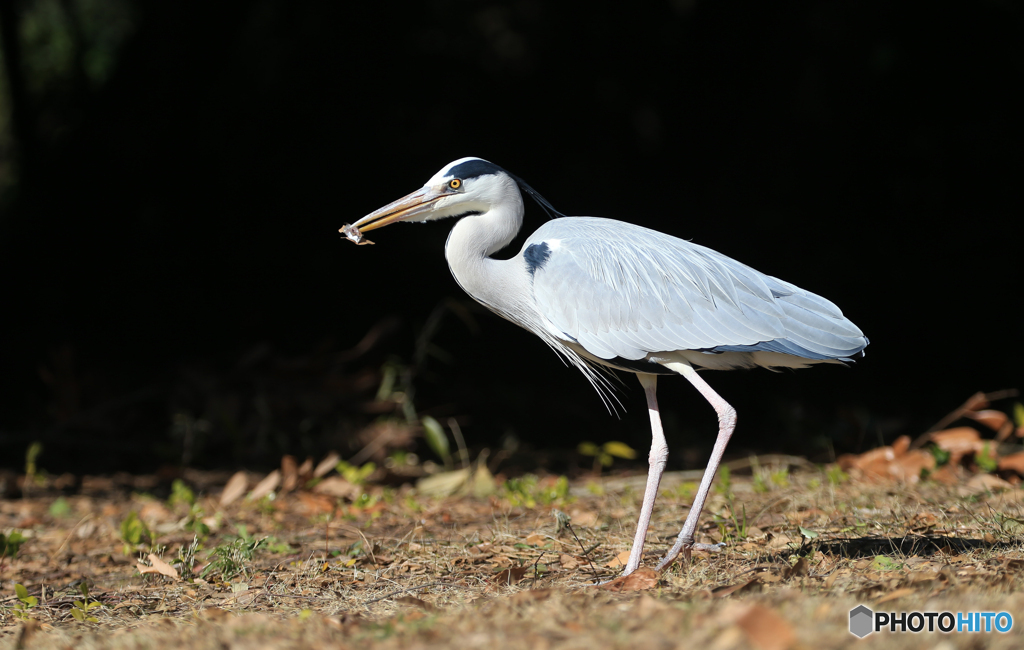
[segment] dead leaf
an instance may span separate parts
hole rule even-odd
[[[923,449],[915,449],[904,454],[898,455],[889,466],[889,476],[894,479],[911,484],[917,483],[920,479],[922,470],[933,471],[936,466],[936,460],[933,454]]]
[[[626,566],[627,563],[630,556],[630,550],[621,552],[605,565],[607,567],[614,568]]]
[[[310,516],[320,514],[334,512],[337,506],[336,499],[323,495],[315,494],[308,492],[298,491],[295,496]]]
[[[600,589],[619,592],[639,591],[653,588],[658,585],[660,578],[660,574],[652,568],[642,567],[627,576],[621,576],[605,583],[598,585]]]
[[[904,597],[915,593],[915,590],[910,588],[901,588],[887,594],[875,601],[876,606],[877,605]]]
[[[517,584],[527,574],[531,567],[529,566],[522,566],[520,567],[511,567],[496,574],[491,580],[498,585],[510,585]]]
[[[994,475],[985,473],[973,476],[959,492],[964,496],[1005,490],[1014,488],[1010,483]]]
[[[330,476],[322,480],[313,487],[312,491],[316,493],[325,495],[353,500],[357,499],[362,493],[362,489],[358,486],[339,476]]]
[[[281,474],[280,470],[274,470],[266,477],[255,486],[247,498],[253,501],[257,501],[271,494],[279,485],[281,481]]]
[[[722,598],[741,591],[754,584],[760,582],[760,577],[756,576],[748,580],[731,585],[720,587],[710,590],[711,597],[716,598]]]
[[[535,533],[528,536],[525,541],[526,544],[532,546],[541,546],[548,542],[547,538],[539,534]]]
[[[465,468],[457,470],[442,472],[421,478],[416,482],[416,489],[419,494],[427,496],[444,497],[453,495],[465,486],[471,477],[471,468]]]
[[[574,557],[567,554],[561,554],[559,561],[563,569],[569,570],[576,569],[580,564],[578,560]]]
[[[319,463],[313,471],[313,478],[319,478],[324,476],[336,468],[341,459],[340,455],[332,451]]]
[[[282,483],[282,492],[289,492],[295,489],[298,484],[298,468],[296,460],[292,455],[286,455],[282,457],[281,465]]]
[[[775,537],[768,543],[767,547],[772,550],[785,549],[789,548],[790,545],[795,544],[799,544],[799,542],[784,534],[782,534]]]
[[[805,558],[800,557],[794,565],[785,569],[784,572],[784,577],[789,578],[809,575],[809,565]]]
[[[997,467],[1000,472],[1007,471],[1015,472],[1024,477],[1024,452],[1019,452],[999,458]]]
[[[171,578],[175,580],[179,579],[178,571],[161,559],[156,555],[151,552],[148,556],[151,566],[144,565],[140,562],[137,563],[137,567],[140,573],[144,574],[151,573],[157,573]]]
[[[976,429],[969,427],[958,427],[931,433],[929,438],[941,449],[950,453],[950,464],[957,464],[963,455],[980,452],[984,445]]]
[[[460,494],[467,494],[476,498],[485,498],[497,492],[498,484],[494,477],[487,467],[485,463],[478,462],[475,467],[471,478],[464,484]]]
[[[220,506],[225,507],[236,501],[245,494],[248,487],[248,479],[245,471],[238,471],[229,480],[225,486],[220,499]]]
[[[1009,416],[1001,411],[988,409],[972,412],[965,413],[966,416],[988,427],[994,431],[999,432],[1008,424],[1010,424],[1010,420]]]
[[[795,644],[796,636],[792,625],[773,610],[761,605],[748,605],[739,610],[735,623],[746,635],[751,644],[759,650],[786,650]]]

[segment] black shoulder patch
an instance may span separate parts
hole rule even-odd
[[[506,170],[494,164],[484,160],[476,159],[464,162],[450,169],[447,175],[464,180],[486,175],[497,174]]]
[[[532,277],[537,270],[542,268],[549,258],[551,251],[545,241],[538,244],[532,244],[525,249],[524,254],[524,258],[526,262],[528,271]]]

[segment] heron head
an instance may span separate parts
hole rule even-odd
[[[422,188],[367,215],[352,225],[363,232],[379,228],[400,221],[419,222],[484,213],[499,203],[515,200],[521,205],[522,200],[517,188],[516,181],[501,167],[479,158],[470,157],[460,159],[448,164],[430,179]]]

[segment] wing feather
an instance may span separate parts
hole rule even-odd
[[[550,255],[543,265],[533,269],[533,291],[538,311],[551,325],[597,358],[638,360],[650,354],[687,350],[714,352],[776,352],[814,360],[844,359],[862,350],[868,342],[859,329],[830,301],[753,269],[712,250],[655,231],[622,222],[596,218],[572,217],[550,221],[533,234],[523,247],[548,241]]]

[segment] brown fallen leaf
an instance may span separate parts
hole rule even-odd
[[[959,427],[930,433],[930,440],[936,444],[939,448],[950,453],[950,464],[958,464],[963,455],[978,453],[983,447],[983,443],[977,430],[970,427]]]
[[[920,481],[922,470],[933,471],[936,466],[936,460],[933,454],[923,449],[916,449],[897,456],[890,465],[888,470],[890,477],[906,483],[914,484]]]
[[[809,565],[805,558],[800,557],[794,565],[785,569],[783,573],[785,578],[790,578],[794,577],[805,576],[809,574]]]
[[[330,476],[322,480],[313,487],[313,492],[330,496],[354,500],[360,497],[363,491],[359,486],[354,484],[340,476]]]
[[[571,570],[577,568],[579,565],[579,561],[574,557],[567,554],[562,554],[559,560],[560,564],[564,569]]]
[[[282,483],[282,492],[289,492],[295,489],[298,484],[298,466],[295,457],[290,455],[286,455],[282,457],[281,465]]]
[[[759,650],[786,650],[795,644],[796,638],[793,626],[776,612],[761,605],[751,605],[742,611],[736,620],[736,624],[746,635],[753,646]]]
[[[712,598],[723,598],[743,590],[755,584],[760,582],[760,578],[756,576],[748,580],[731,585],[715,588],[707,592]]]
[[[225,507],[236,501],[245,494],[248,487],[248,479],[245,471],[238,471],[229,480],[225,486],[220,499],[220,506]]]
[[[628,561],[630,554],[630,550],[621,552],[604,566],[612,568],[622,567],[626,565]]]
[[[247,498],[253,501],[257,501],[269,495],[280,485],[281,479],[281,474],[280,470],[274,470],[254,487],[252,491]]]
[[[337,507],[337,500],[326,495],[315,494],[303,491],[299,491],[295,495],[297,499],[302,505],[307,514],[311,516],[319,514],[334,512]]]
[[[137,568],[141,574],[156,573],[169,577],[175,580],[179,579],[178,571],[151,552],[148,556],[151,566],[144,565],[140,562],[137,563]]]
[[[621,576],[605,583],[598,585],[598,588],[611,591],[622,592],[639,591],[653,588],[658,585],[660,578],[660,574],[652,568],[642,567],[627,576]]]
[[[530,570],[531,566],[522,566],[520,567],[511,567],[496,574],[492,579],[493,582],[502,586],[517,584]]]
[[[989,492],[1007,490],[1013,488],[1012,484],[992,474],[978,474],[970,478],[966,485],[958,490],[962,496],[967,496]]]
[[[324,476],[336,468],[341,459],[340,455],[333,451],[332,451],[318,464],[313,471],[313,478],[319,478]]]
[[[1017,452],[998,459],[997,469],[1001,472],[1015,472],[1024,477],[1024,452]]]
[[[537,533],[533,533],[526,538],[525,543],[531,546],[542,546],[548,542],[547,538]]]
[[[966,416],[986,426],[994,431],[999,432],[1005,428],[1010,422],[1009,416],[1001,411],[988,409],[972,412],[965,413]]]

